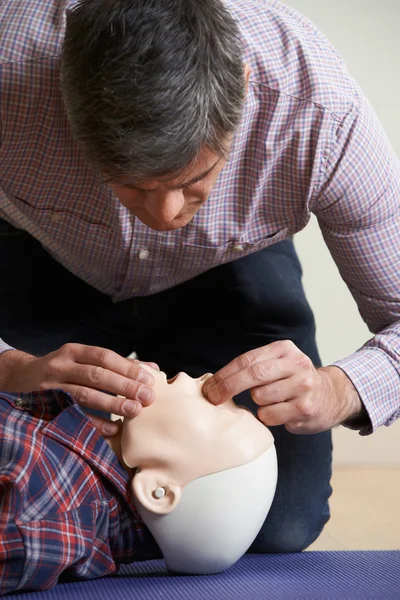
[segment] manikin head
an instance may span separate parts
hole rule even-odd
[[[156,400],[136,417],[124,420],[121,441],[121,452],[125,464],[133,470],[132,488],[135,504],[143,520],[155,538],[171,571],[202,574],[219,572],[231,566],[246,552],[258,533],[268,513],[275,492],[277,477],[277,463],[273,438],[269,430],[246,409],[236,406],[232,399],[221,406],[213,406],[202,394],[202,386],[210,374],[194,379],[183,373],[168,381],[165,373],[143,366],[151,371],[156,380],[155,387]]]

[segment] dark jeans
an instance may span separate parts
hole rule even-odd
[[[169,377],[182,370],[193,376],[214,372],[245,351],[282,339],[290,339],[318,365],[320,364],[316,346],[314,320],[302,289],[300,265],[291,240],[286,240],[264,250],[211,270],[187,282],[157,294],[113,304],[110,299],[74,276],[50,257],[33,238],[0,220],[0,335],[8,343],[19,349],[38,355],[46,354],[67,342],[76,342],[110,348],[124,356],[135,350],[141,360],[157,362]],[[278,458],[278,483],[275,498],[266,522],[251,548],[250,552],[290,552],[303,550],[316,539],[329,517],[328,499],[331,493],[331,432],[303,436],[290,434],[282,427],[272,427]],[[236,397],[237,402],[255,410],[255,406],[247,392]]]

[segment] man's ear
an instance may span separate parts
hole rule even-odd
[[[244,68],[245,86],[245,96],[247,96],[249,84],[250,77],[251,71],[249,64],[245,63]]]
[[[161,515],[165,515],[173,511],[181,499],[182,489],[178,484],[167,483],[165,475],[153,469],[145,469],[135,473],[132,482],[132,488],[137,501],[150,512]]]

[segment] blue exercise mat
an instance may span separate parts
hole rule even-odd
[[[87,582],[63,583],[48,591],[37,593],[22,593],[17,595],[18,600],[157,600],[356,600],[400,600],[400,551],[320,551],[294,554],[260,555],[246,555],[231,568],[220,574],[208,576],[178,576],[168,574],[163,560],[149,561],[122,567],[117,575]]]

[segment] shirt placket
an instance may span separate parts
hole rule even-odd
[[[125,282],[121,292],[123,299],[135,296],[144,295],[148,295],[154,291],[154,278],[160,258],[160,254],[162,239],[159,233],[152,230],[146,227],[136,219],[134,224],[133,237]]]

